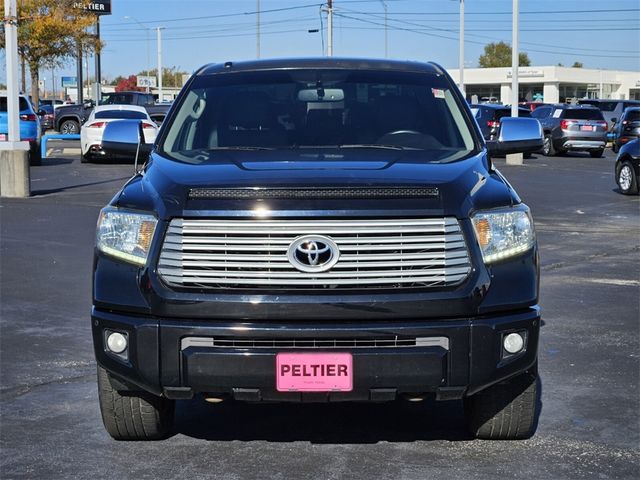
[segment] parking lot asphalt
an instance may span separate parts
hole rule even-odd
[[[207,404],[200,399],[178,402],[176,434],[160,442],[114,442],[103,429],[99,412],[89,320],[91,301],[91,270],[94,232],[98,211],[134,171],[131,164],[80,164],[78,156],[62,152],[31,169],[33,197],[28,199],[2,199],[0,206],[0,478],[154,478],[295,479],[554,478],[638,478],[640,474],[640,198],[618,194],[613,175],[614,157],[610,150],[602,160],[577,153],[562,157],[535,156],[522,166],[507,166],[500,158],[495,162],[533,211],[542,257],[541,297],[544,321],[540,349],[542,407],[537,434],[529,440],[508,442],[472,440],[465,431],[460,402],[396,402],[389,404]]]

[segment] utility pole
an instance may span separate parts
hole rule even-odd
[[[99,49],[96,49],[95,56],[95,97],[96,105],[100,104],[101,96],[101,58],[100,54]],[[97,44],[100,40],[100,16],[96,14],[96,20],[95,33]]]
[[[157,68],[158,74],[157,76],[158,80],[157,85],[158,83],[158,92],[159,90],[158,96],[159,102],[163,102],[163,86],[162,71],[163,73],[162,66],[162,50],[161,35],[161,31],[164,27],[156,27],[157,35]]]
[[[384,0],[380,0],[383,6],[384,10],[384,41],[385,45],[384,49],[385,53],[385,58],[388,58],[388,8],[386,3]]]
[[[519,67],[519,0],[513,0],[512,13],[512,94],[511,117],[518,117],[519,89],[518,69]]]
[[[83,67],[82,65],[83,61],[82,46],[80,41],[78,41],[77,48],[77,80],[76,85],[77,95],[77,99],[76,104],[84,104],[83,93]]]
[[[256,58],[260,60],[260,4],[260,0],[256,0],[257,5],[256,8]]]
[[[16,0],[4,0],[4,17],[1,21],[3,22],[5,38],[5,51],[7,94],[7,112],[8,134],[4,141],[0,142],[0,195],[7,197],[26,197],[30,196],[29,143],[20,141],[19,112],[19,71],[17,26],[18,20]]]
[[[460,0],[459,37],[459,88],[465,98],[466,98],[465,86],[464,79],[464,11],[464,0]]]
[[[327,0],[327,20],[328,18],[327,27],[328,31],[327,36],[327,56],[333,56],[333,0]]]

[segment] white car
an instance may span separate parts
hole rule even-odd
[[[106,125],[110,122],[125,119],[138,119],[142,121],[145,143],[153,143],[157,137],[158,127],[150,117],[144,107],[133,105],[104,105],[95,107],[87,120],[82,127],[80,132],[81,140],[82,163],[101,158],[105,155],[102,149],[102,139]]]

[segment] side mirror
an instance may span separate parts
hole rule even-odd
[[[503,117],[500,121],[500,129],[497,141],[487,142],[487,146],[489,153],[498,154],[525,153],[536,152],[542,148],[544,139],[541,124],[536,118],[512,117]]]
[[[47,113],[44,109],[40,109],[37,111],[37,115],[41,117],[45,116]]]
[[[618,118],[614,117],[612,118],[610,119],[612,120],[610,120],[612,124],[614,124],[618,122]]]
[[[87,101],[83,103],[83,107],[86,108],[92,108],[94,106],[92,101]]]
[[[108,155],[116,155],[134,157],[134,163],[135,173],[139,172],[137,166],[140,155],[147,155],[150,153],[152,144],[146,144],[141,120],[118,120],[109,122],[105,128],[102,140],[102,150]]]

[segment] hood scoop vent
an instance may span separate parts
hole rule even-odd
[[[437,187],[355,187],[333,188],[266,188],[256,187],[254,188],[190,188],[189,193],[189,199],[365,199],[388,198],[414,198],[439,197],[439,191]]]

